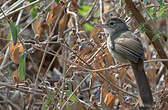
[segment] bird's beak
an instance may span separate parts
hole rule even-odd
[[[100,27],[104,28],[108,28],[107,24],[96,24],[94,25]]]

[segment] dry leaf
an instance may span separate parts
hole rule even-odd
[[[20,78],[19,77],[19,72],[20,71],[16,70],[12,73],[12,80],[14,83],[18,83],[17,84],[21,82]]]
[[[77,12],[80,7],[78,5],[78,3],[77,5],[78,0],[70,0],[72,1],[70,6],[70,10],[74,12]]]
[[[2,63],[3,59],[3,55],[1,53],[0,55],[0,65]]]
[[[168,76],[165,76],[165,84],[167,88],[168,86]]]
[[[126,74],[126,69],[123,67],[122,67],[119,72],[120,75],[119,75],[122,82],[124,83],[123,79],[124,81]]]
[[[106,95],[108,94],[108,90],[109,88],[107,82],[104,82],[104,83],[101,88],[102,95],[101,99],[104,100],[105,100]]]
[[[59,23],[59,29],[58,30],[60,38],[61,37],[63,37],[63,33],[67,27],[67,26],[70,16],[69,14],[65,14],[61,19]]]
[[[106,55],[105,59],[107,67],[108,66],[110,66],[115,64],[115,62],[111,54],[108,50],[107,48],[105,51]]]
[[[151,79],[149,80],[153,82],[151,83],[156,83],[155,80],[157,76],[156,77],[158,70],[158,69],[151,67],[153,68],[150,68],[146,69],[146,70],[148,77],[149,78]]]
[[[32,28],[34,32],[37,36],[40,36],[41,28],[40,24],[41,26],[41,22],[39,18],[37,18],[32,24]]]
[[[49,27],[47,23],[43,21],[39,18],[37,18],[32,24],[32,28],[36,36],[36,38],[34,39],[38,40],[42,40],[48,36],[49,34]]]
[[[19,43],[18,43],[14,46],[13,42],[10,42],[9,46],[10,48],[10,57],[12,61],[16,64],[19,64],[19,54],[23,52],[24,51],[23,46]]]
[[[111,104],[114,99],[115,96],[110,92],[107,94],[106,95],[106,96],[104,100],[104,102],[108,107],[109,105],[110,104]]]
[[[128,69],[127,72],[128,77],[132,80],[135,81],[135,79],[134,75],[132,71],[132,69]]]
[[[90,38],[93,38],[94,42],[100,46],[101,46],[101,44],[103,41],[100,37],[99,33],[102,31],[102,28],[98,27],[94,27],[90,35]]]
[[[93,72],[91,78],[96,78],[97,74],[96,72]]]
[[[46,22],[48,23],[52,23],[58,16],[62,9],[62,7],[61,3],[56,4],[54,1],[51,7],[51,9],[48,15],[47,16]]]

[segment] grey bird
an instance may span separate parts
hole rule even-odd
[[[106,24],[98,24],[98,26],[101,26],[108,35],[107,40],[107,45],[108,49],[114,58],[116,62],[125,63],[130,62],[133,70],[134,75],[136,79],[136,81],[140,96],[144,105],[144,108],[151,108],[153,104],[153,99],[152,94],[148,80],[145,73],[144,66],[144,49],[140,40],[130,31],[129,32],[129,28],[124,21],[119,18],[110,18],[104,23]]]

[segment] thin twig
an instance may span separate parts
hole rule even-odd
[[[99,0],[100,11],[100,15],[101,23],[103,24],[104,23],[103,18],[103,4],[102,0]]]
[[[100,48],[88,59],[87,63],[88,63],[99,53],[106,43],[105,41]]]
[[[77,14],[74,12],[70,11],[70,6],[71,2],[69,2],[67,6],[67,13],[72,14],[74,16],[75,22],[76,33],[80,32],[79,31],[78,26]]]
[[[36,1],[35,1],[25,6],[19,8],[11,12],[6,15],[7,17],[15,13],[28,7],[40,2],[42,0],[38,0]],[[0,20],[4,19],[5,16],[2,16],[1,15]]]
[[[50,44],[48,43],[45,48],[44,54],[43,55],[42,60],[40,64],[38,72],[36,77],[35,84],[35,88],[37,88],[37,84],[40,74],[41,69],[44,62],[45,61],[46,53],[47,50],[49,45]],[[56,21],[52,31],[49,37],[47,38],[48,42],[50,42],[51,38],[53,35],[56,27],[59,22],[60,18],[61,20],[61,16],[63,12],[63,11],[65,8],[65,6],[64,6],[60,13],[59,14],[59,15]]]
[[[19,0],[17,1],[11,5],[8,9],[4,11],[5,15],[6,15],[11,11],[16,8],[26,0]],[[4,15],[2,14],[1,12],[0,16]]]
[[[65,103],[63,105],[60,110],[63,110],[66,105],[70,99],[75,93],[84,81],[88,78],[90,78],[88,77],[92,74],[88,74],[78,85],[75,89],[70,95],[67,99]]]

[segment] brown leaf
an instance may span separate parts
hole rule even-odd
[[[34,32],[37,36],[40,36],[41,32],[41,22],[39,18],[37,18],[32,24],[32,28]]]
[[[96,72],[93,72],[91,78],[96,78],[97,74]]]
[[[99,27],[95,27],[95,29],[94,27],[90,35],[90,38],[93,38],[94,42],[100,46],[102,45],[100,44],[104,41],[100,38],[99,32],[103,31],[101,30],[103,29]]]
[[[165,84],[167,88],[168,86],[168,76],[165,76]]]
[[[4,57],[1,53],[0,56],[0,65],[2,62]]]
[[[32,28],[36,36],[37,37],[34,39],[39,40],[46,38],[49,34],[49,27],[47,23],[39,18],[37,18],[32,24]]]
[[[110,52],[106,49],[105,51],[106,53],[105,62],[106,60],[106,65],[109,66],[116,64],[115,63],[113,58]]]
[[[147,74],[150,79],[150,82],[151,80],[153,84],[156,83],[155,80],[157,76],[156,77],[158,70],[158,69],[151,67],[153,68],[150,68],[146,69]]]
[[[113,101],[115,96],[110,92],[106,94],[106,98],[105,96],[104,102],[107,106],[113,102],[111,101]]]
[[[69,14],[65,14],[61,19],[59,23],[59,29],[58,30],[60,38],[61,37],[63,37],[63,33],[67,27],[67,26],[70,16]]]
[[[61,3],[56,4],[54,1],[51,7],[51,9],[47,17],[46,21],[47,23],[51,23],[58,17],[60,12],[61,12],[62,8],[62,7]]]
[[[108,93],[108,88],[109,90],[107,82],[103,82],[105,83],[103,84],[101,90],[102,94],[102,98],[101,96],[102,100],[105,100],[105,98]]]
[[[14,45],[11,41],[9,45],[10,49],[10,57],[12,61],[16,64],[19,64],[19,54],[23,52],[23,46],[19,43],[17,43],[14,47]]]
[[[78,3],[77,5],[78,0],[71,0],[72,2],[70,6],[70,10],[76,12],[77,12],[80,7],[78,5]]]
[[[128,69],[127,72],[128,77],[132,80],[135,81],[135,79],[134,75],[132,71],[132,69]]]
[[[126,73],[126,69],[123,67],[122,67],[119,72],[120,75],[119,75],[122,82],[123,82],[124,78],[125,80]]]
[[[18,83],[17,84],[21,82],[20,78],[19,77],[19,72],[20,71],[16,70],[12,73],[12,80],[14,83]]]

